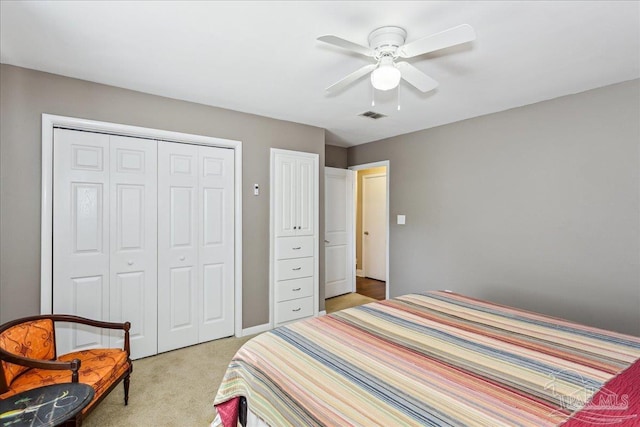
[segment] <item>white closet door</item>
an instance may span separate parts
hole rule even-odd
[[[132,358],[136,359],[157,353],[157,165],[157,142],[153,140],[115,136],[110,136],[110,147],[111,170],[110,177],[111,234],[110,281],[110,320],[118,322],[130,321],[132,325],[130,335]],[[111,346],[123,347],[123,338],[121,333],[112,336]]]
[[[317,176],[317,171],[314,165],[316,159],[310,158],[299,158],[297,161],[297,201],[296,205],[297,217],[297,229],[296,236],[307,235],[311,236],[315,234],[314,225],[315,212],[317,208],[315,201],[315,188]]]
[[[158,351],[162,352],[198,343],[198,282],[199,278],[198,251],[198,146],[163,142],[158,143]]]
[[[274,167],[276,171],[272,172],[275,179],[274,188],[280,190],[279,197],[275,198],[275,205],[273,209],[275,220],[275,237],[296,236],[297,224],[296,172],[297,166],[296,161],[296,157],[279,154],[275,156]]]
[[[68,130],[56,129],[54,133],[53,312],[74,314],[94,319],[122,322],[130,321],[132,325],[130,336],[132,357],[137,358],[231,335],[234,331],[235,246],[234,177],[234,150]],[[57,329],[60,353],[89,348],[122,345],[122,334],[80,326],[63,325]]]
[[[199,343],[233,335],[234,331],[234,185],[234,151],[229,149],[199,146],[198,150],[199,166],[199,180],[198,191],[200,204],[198,208],[199,216],[199,265],[200,280],[198,284],[199,319]]]
[[[98,320],[109,320],[109,202],[109,174],[110,156],[108,135],[60,129],[55,129],[53,149],[54,160],[53,183],[54,198],[53,207],[53,227],[55,231],[53,250],[53,312],[59,314],[73,314]],[[57,354],[84,349],[109,346],[109,331],[78,325],[66,325],[56,328]]]

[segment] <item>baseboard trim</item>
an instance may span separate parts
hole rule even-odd
[[[365,277],[364,275],[364,271],[360,269],[356,269],[356,276],[359,277]]]
[[[260,333],[265,332],[272,329],[271,325],[269,323],[265,323],[267,324],[258,325],[244,329],[242,331],[242,336],[245,336],[252,335]]]

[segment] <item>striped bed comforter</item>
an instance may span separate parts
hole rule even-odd
[[[345,310],[325,316],[294,323],[257,336],[242,347],[230,363],[214,402],[220,408],[245,396],[250,410],[271,426],[357,425],[362,426],[443,426],[447,425],[486,426],[552,426],[587,420],[599,424],[615,421],[630,425],[640,425],[638,413],[629,413],[629,408],[640,396],[618,395],[619,390],[640,390],[640,338],[602,330],[490,303],[449,292],[438,291],[420,295],[412,294]],[[606,390],[611,379],[616,379],[616,390]],[[596,392],[600,402],[608,403],[606,409],[593,399]],[[225,425],[233,425],[234,420],[222,418]]]

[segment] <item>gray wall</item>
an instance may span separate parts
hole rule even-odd
[[[348,166],[348,152],[347,148],[343,147],[335,146],[327,144],[325,147],[325,166],[330,167],[346,169]]]
[[[47,113],[239,140],[243,145],[243,328],[268,323],[269,197],[269,147],[319,153],[320,177],[324,177],[324,129],[156,96],[1,64],[0,71],[0,322],[39,312],[40,290],[41,123],[41,113]],[[324,180],[320,178],[320,236],[324,236]],[[324,251],[320,251],[320,283],[324,283]],[[262,190],[260,196],[252,196],[252,185],[259,182]],[[324,306],[324,294],[321,286],[321,310]]]
[[[392,296],[435,289],[449,289],[469,295],[640,336],[640,79],[410,134],[349,148],[349,166],[384,160],[390,160],[390,290]],[[407,214],[405,226],[395,225],[396,214]]]

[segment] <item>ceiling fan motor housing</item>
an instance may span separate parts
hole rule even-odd
[[[371,32],[368,38],[369,46],[374,52],[374,58],[377,60],[384,56],[390,56],[397,57],[397,52],[398,47],[403,46],[405,42],[407,33],[403,28],[392,26],[386,26],[377,29]]]

